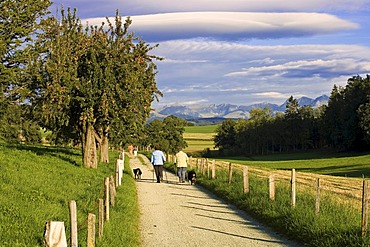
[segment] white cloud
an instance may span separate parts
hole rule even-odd
[[[224,76],[270,76],[274,77],[278,76],[303,78],[304,77],[311,77],[314,75],[318,77],[327,77],[331,78],[338,77],[338,75],[349,75],[357,73],[370,73],[370,66],[369,61],[357,61],[353,59],[343,59],[338,60],[324,60],[320,59],[316,60],[309,60],[291,61],[287,63],[270,66],[254,67],[246,68],[241,71],[229,73]]]
[[[251,95],[262,97],[265,98],[282,99],[286,99],[290,97],[292,95],[286,94],[285,94],[278,92],[263,92],[259,93],[255,93]]]
[[[162,0],[132,0],[125,4],[126,8],[138,12],[150,11],[161,12],[184,11],[202,11],[206,10],[213,11],[312,11],[335,10],[352,10],[363,9],[367,7],[370,1],[365,0],[312,0],[308,1],[286,0],[220,0],[216,1],[212,0],[188,0],[184,1]],[[112,3],[117,1],[110,0]],[[144,9],[143,6],[147,6]]]
[[[319,13],[263,13],[241,12],[182,12],[180,13],[172,13],[132,16],[132,24],[130,27],[137,35],[141,36],[148,41],[152,40],[155,41],[175,39],[187,39],[197,37],[210,37],[224,39],[239,39],[295,37],[306,36],[330,33],[357,28],[359,26],[352,22],[344,20],[332,15]],[[102,18],[92,18],[84,20],[91,25],[99,25],[105,20]]]

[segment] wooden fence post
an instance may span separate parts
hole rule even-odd
[[[316,193],[315,208],[315,213],[316,215],[319,214],[320,210],[320,178],[317,178],[316,181]]]
[[[189,158],[189,168],[192,169],[192,166],[193,158],[191,155]]]
[[[96,216],[93,214],[89,213],[88,216],[88,225],[87,242],[87,247],[95,247],[95,222]]]
[[[206,161],[207,175],[208,180],[210,176],[210,170],[209,161],[207,157]]]
[[[110,203],[113,207],[115,204],[115,199],[116,191],[115,187],[114,180],[113,176],[110,176],[109,186],[110,198]]]
[[[124,165],[124,161],[119,159],[116,162],[116,186],[118,187],[120,184],[121,186],[123,173]]]
[[[295,207],[296,203],[296,174],[295,169],[292,169],[291,176],[291,204],[293,208]]]
[[[212,179],[215,179],[216,175],[216,169],[215,160],[213,160],[212,163]]]
[[[273,174],[269,176],[269,199],[272,201],[276,200],[275,199],[275,177]]]
[[[109,181],[109,177],[108,177],[106,178],[105,179],[105,217],[106,221],[109,221],[109,203],[110,205],[109,194],[110,194],[109,189],[110,186],[108,185],[110,184]]]
[[[363,185],[362,204],[362,222],[361,227],[362,235],[363,239],[365,237],[367,233],[368,223],[368,182],[369,181],[365,180],[363,181]]]
[[[78,247],[77,223],[77,215],[76,202],[73,200],[71,200],[69,205],[70,211],[70,227],[71,231],[70,235],[71,247]]]
[[[243,192],[245,193],[249,193],[249,181],[248,166],[244,166],[243,169]]]
[[[98,200],[99,204],[99,212],[98,221],[99,219],[98,226],[98,234],[99,238],[102,238],[103,237],[104,225],[104,204],[103,199],[100,199]]]
[[[232,181],[232,163],[229,163],[229,171],[228,176],[229,174],[228,179],[228,183],[230,184]]]

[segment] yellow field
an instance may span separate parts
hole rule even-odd
[[[193,126],[190,128],[186,128],[185,132],[183,136],[188,145],[188,147],[183,151],[188,152],[198,152],[202,151],[207,148],[211,149],[209,150],[214,150],[214,143],[213,139],[216,133],[209,131],[204,131],[210,128],[208,126],[208,128],[204,126]],[[211,127],[213,131],[215,129],[212,125]],[[199,132],[196,131],[199,130]]]

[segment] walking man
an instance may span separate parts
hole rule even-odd
[[[179,149],[175,156],[175,162],[180,183],[184,183],[185,181],[185,173],[186,175],[188,161],[189,159],[186,153],[181,150],[183,149]]]
[[[155,146],[155,150],[156,151],[152,152],[151,158],[151,162],[153,166],[156,175],[157,181],[157,183],[160,183],[161,180],[163,180],[163,166],[166,159],[163,152],[161,150],[160,146],[158,145]]]

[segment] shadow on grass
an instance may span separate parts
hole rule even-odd
[[[16,149],[22,151],[28,151],[40,156],[52,156],[56,157],[73,165],[79,167],[83,165],[79,163],[74,159],[81,159],[81,155],[79,151],[76,149],[68,148],[64,147],[50,146],[33,146],[17,144],[7,144],[6,147],[12,149]]]

